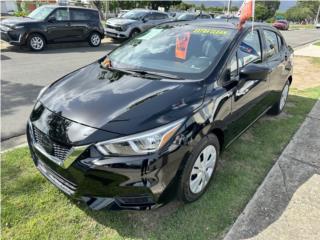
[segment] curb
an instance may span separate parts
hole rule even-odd
[[[26,136],[24,133],[23,135],[17,136],[12,137],[3,141],[1,141],[1,153],[7,152],[15,149],[20,147],[27,146],[27,141]]]
[[[225,240],[231,240],[236,238],[243,239],[258,239],[258,234],[264,231],[278,220],[285,210],[290,202],[292,196],[288,192],[287,185],[284,173],[280,163],[283,162],[283,158],[290,159],[290,155],[287,154],[288,148],[299,134],[304,125],[308,119],[316,118],[312,114],[313,110],[320,104],[320,100],[317,100],[310,111],[306,116],[303,122],[294,134],[277,159],[249,201],[243,209],[234,222],[226,232],[222,239]],[[245,221],[251,222],[248,220],[252,215],[252,211],[256,211],[258,204],[263,207],[259,211],[270,212],[274,206],[269,206],[268,205],[269,209],[258,200],[256,199],[261,199],[261,197],[268,189],[267,185],[274,181],[272,180],[276,174],[280,170],[282,176],[279,181],[283,182],[285,190],[285,196],[287,199],[287,203],[285,207],[282,212],[276,213],[280,215],[272,220],[272,216],[266,217],[266,222],[270,222],[263,229],[263,230],[254,235],[249,237],[243,237],[244,231],[246,234],[253,235],[252,229],[245,229],[245,232],[242,226],[246,226],[247,222]],[[274,198],[279,198],[279,193],[274,194]],[[293,160],[298,161],[295,157]]]

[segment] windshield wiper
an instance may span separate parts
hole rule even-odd
[[[149,71],[136,69],[122,69],[129,72],[137,73],[141,76],[146,76],[146,77],[150,76],[162,78],[165,78],[178,80],[182,80],[185,79],[178,76],[172,74]]]

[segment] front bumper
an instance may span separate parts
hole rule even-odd
[[[105,28],[105,34],[108,38],[109,37],[120,39],[125,39],[130,37],[130,28],[125,31],[119,31],[115,29],[111,28],[107,28],[109,27]]]
[[[94,145],[89,146],[75,159],[71,165],[67,167],[63,167],[56,163],[38,147],[34,136],[33,125],[31,122],[27,127],[27,134],[30,151],[34,162],[38,170],[53,184],[67,195],[74,199],[84,201],[90,207],[96,210],[105,209],[131,209],[138,210],[155,208],[162,205],[174,198],[175,180],[181,161],[188,150],[184,147],[180,147],[173,152],[158,156],[152,155],[148,156],[130,157],[106,157],[101,155],[97,150]],[[104,164],[98,165],[93,163],[98,160]]]
[[[5,41],[11,44],[11,45],[15,45],[20,46],[25,44],[25,37],[26,35],[24,31],[22,30],[18,30],[10,29],[6,27],[2,26],[0,26],[1,40]]]

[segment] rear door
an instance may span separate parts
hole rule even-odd
[[[70,9],[70,25],[72,37],[75,40],[85,40],[89,35],[91,26],[93,26],[96,20],[96,18],[93,11],[86,10],[82,9]]]
[[[264,56],[265,60],[269,67],[270,67],[271,71],[269,79],[270,90],[272,94],[271,96],[270,103],[271,104],[277,100],[281,92],[286,80],[286,64],[288,56],[283,45],[283,40],[276,32],[269,29],[263,29],[263,33],[265,40],[265,52]]]

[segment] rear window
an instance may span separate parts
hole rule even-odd
[[[207,27],[199,27],[187,25],[179,26],[174,26],[159,26],[139,35],[125,44],[115,50],[108,56],[113,66],[119,68],[145,70],[161,72],[174,74],[180,77],[188,79],[195,79],[204,78],[212,69],[217,62],[221,52],[225,49],[235,35],[235,30],[229,29]]]
[[[82,10],[75,9],[71,9],[70,14],[71,12],[71,20],[78,21],[84,21],[95,20],[99,18],[98,12],[94,11]]]

